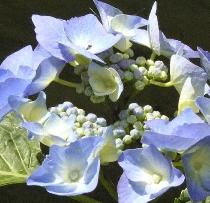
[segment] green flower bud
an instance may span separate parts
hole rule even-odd
[[[132,137],[129,135],[125,135],[123,139],[123,142],[127,145],[131,144],[132,142]]]
[[[124,80],[129,81],[133,79],[134,77],[133,73],[129,71],[125,71],[124,76]]]
[[[92,103],[101,103],[105,101],[105,97],[103,96],[100,97],[95,95],[91,95],[90,100]]]
[[[146,65],[150,67],[150,66],[154,66],[154,64],[155,64],[153,60],[149,59],[146,61]]]
[[[143,125],[142,122],[138,121],[134,123],[133,126],[134,128],[138,130],[142,130],[143,129]]]
[[[163,82],[164,81],[167,80],[168,76],[168,75],[165,71],[161,71],[160,78]]]
[[[144,89],[145,87],[145,83],[144,82],[139,80],[140,81],[135,82],[135,86],[136,90],[140,91]]]
[[[112,54],[109,58],[110,62],[113,63],[119,63],[123,58],[123,54],[119,53],[115,53],[117,54]]]
[[[169,121],[169,118],[167,116],[163,115],[162,114],[161,119]]]
[[[139,70],[144,76],[147,76],[148,72],[146,68],[142,66],[141,67],[140,65]]]
[[[123,55],[123,59],[129,59],[129,55],[125,53]]]
[[[84,132],[83,128],[76,128],[76,132],[80,137],[84,136]]]
[[[160,112],[158,111],[153,111],[152,113],[154,118],[160,118],[161,116]]]
[[[152,106],[148,105],[147,105],[143,107],[145,113],[149,113],[153,112],[153,110]]]
[[[138,140],[141,136],[142,133],[139,133],[141,132],[136,129],[133,129],[130,131],[130,135],[133,140]]]
[[[147,121],[155,119],[155,116],[154,118],[153,113],[146,113],[146,119]]]
[[[125,51],[125,52],[128,56],[129,54],[129,57],[132,57],[130,58],[134,57],[134,51],[130,48]]]
[[[136,64],[140,66],[144,66],[146,63],[146,58],[142,56],[138,57],[137,56],[136,63]]]
[[[132,115],[130,115],[129,117],[128,115],[127,121],[128,123],[133,124],[136,122],[137,122],[137,120],[136,116]]]
[[[82,124],[83,123],[86,121],[86,117],[83,115],[78,115],[76,119],[77,121],[78,122]]]
[[[123,141],[119,138],[118,137],[115,141],[116,145],[116,148],[119,149],[123,150],[124,149],[124,145]]]
[[[133,73],[135,70],[138,70],[138,66],[136,64],[132,64],[130,67],[130,69]]]

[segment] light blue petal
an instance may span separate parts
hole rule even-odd
[[[65,31],[70,41],[70,43],[66,43],[67,47],[68,46],[74,50],[76,47],[76,52],[85,56],[90,59],[90,56],[86,56],[85,52],[92,54],[97,54],[102,52],[110,48],[120,40],[121,36],[117,35],[116,36],[107,32],[94,15],[90,14],[80,17],[76,17],[69,20],[65,23],[64,24]],[[81,52],[80,48],[84,52],[80,53]],[[65,45],[65,44],[65,43],[60,43]],[[71,45],[73,43],[74,47]]]
[[[204,116],[207,122],[210,124],[210,99],[205,97],[198,97],[196,101],[196,104],[201,112]]]
[[[124,202],[134,203],[138,202],[145,203],[149,202],[151,199],[150,200],[150,195],[140,195],[133,190],[132,186],[131,186],[129,181],[126,176],[124,172],[121,176],[117,186],[118,198],[119,203],[126,203]]]
[[[180,95],[178,107],[178,111],[179,113],[183,111],[183,110],[187,108],[191,108],[194,112],[198,112],[199,110],[196,105],[195,102],[196,98],[199,96],[203,96],[204,94],[205,89],[205,85],[207,81],[207,77],[203,77],[188,77],[185,82],[182,88]]]
[[[135,37],[134,35],[131,39],[131,41],[141,45],[145,46],[149,48],[151,48],[150,40],[148,31],[146,30],[141,29],[137,29],[135,33]]]
[[[170,73],[171,81],[174,85],[178,92],[180,93],[185,81],[188,77],[200,77],[205,76],[206,78],[206,75],[203,69],[200,67],[196,65],[195,65],[188,60],[182,56],[178,55],[174,55],[171,57],[170,66]]]
[[[115,16],[121,14],[123,14],[121,13],[123,12],[118,9],[108,4],[97,0],[93,0],[93,1],[95,4],[99,12],[102,22],[103,25],[107,31],[111,31],[111,19]]]
[[[58,42],[63,42],[69,41],[64,30],[63,23],[65,22],[64,20],[53,18],[55,17],[45,16],[33,15],[32,18],[32,20],[35,26],[36,38],[40,45],[54,56],[62,60],[66,60],[67,59],[63,56],[62,51],[59,46]],[[69,52],[69,61],[75,60],[74,59],[74,58]]]
[[[208,196],[210,195],[210,165],[208,159],[210,155],[210,136],[208,136],[200,141],[190,148],[184,152],[183,156],[182,157],[183,164],[186,176],[187,186],[189,193],[190,196],[194,202],[199,202],[203,200]]]
[[[204,51],[203,49],[198,47],[198,49],[197,47],[200,57],[202,66],[203,66],[207,74],[209,79],[210,79],[210,53],[208,51]]]
[[[9,70],[4,69],[0,69],[0,83],[2,83],[8,79],[10,78],[14,78],[15,77],[13,73]]]
[[[40,92],[36,100],[35,101],[31,101],[28,99],[16,96],[10,96],[9,99],[9,103],[12,109],[22,116],[23,116],[23,119],[27,121],[37,122],[41,120],[42,118],[46,116],[48,112],[46,104],[46,96],[44,92]]]
[[[42,62],[37,69],[35,78],[33,79],[32,84],[28,87],[26,91],[27,91],[28,95],[32,95],[46,88],[60,73],[63,69],[65,64],[65,62],[54,57],[50,57],[46,59],[42,61]]]
[[[1,67],[2,68],[8,70],[9,70],[15,75],[20,78],[25,79],[31,79],[31,75],[23,75],[21,70],[20,69],[21,66],[26,67],[24,68],[25,70],[28,68],[30,72],[30,69],[34,70],[33,69],[33,51],[31,46],[26,46],[20,50],[10,55],[2,62]],[[27,76],[29,76],[29,78],[26,77]]]
[[[147,25],[147,20],[138,16],[129,15],[122,14],[115,16],[111,21],[111,26],[112,30],[118,33],[120,33],[124,36],[129,38],[135,36],[137,28],[139,28],[143,26]]]
[[[169,122],[169,121],[161,119],[153,119],[155,120],[147,121],[146,124],[152,131],[159,133],[163,133],[163,135],[166,131],[166,127]]]
[[[0,112],[1,117],[0,118],[6,114],[9,110],[8,101],[8,99],[11,95],[24,96],[24,92],[26,88],[30,82],[30,81],[25,80],[16,78],[10,78],[5,81],[6,82],[0,83],[0,93],[1,91],[0,98]],[[4,109],[5,108],[7,109]]]

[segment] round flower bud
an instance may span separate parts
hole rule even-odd
[[[134,109],[139,107],[140,106],[136,103],[131,103],[130,105],[129,103],[128,109],[131,111],[135,110]]]
[[[134,123],[133,126],[134,128],[138,130],[142,130],[143,128],[143,124],[139,121],[138,121]]]
[[[90,136],[94,135],[93,132],[93,130],[91,129],[84,129],[84,136]]]
[[[145,76],[147,76],[148,72],[146,68],[142,66],[141,66],[138,68],[141,73]]]
[[[134,124],[137,120],[136,116],[132,115],[131,115],[127,118],[127,122],[131,124]]]
[[[86,121],[86,117],[83,115],[78,115],[76,119],[78,122],[82,124],[83,123]]]
[[[128,124],[127,119],[123,120],[121,120],[119,124],[119,126],[121,126],[126,130],[127,130],[129,126],[129,122]]]
[[[162,114],[161,119],[169,121],[169,118],[167,116],[163,115]]]
[[[103,118],[97,118],[96,123],[97,124],[103,127],[105,127],[107,124],[106,120]]]
[[[168,76],[166,72],[165,71],[161,71],[160,76],[160,80],[164,81],[167,80]]]
[[[73,107],[74,106],[71,102],[67,101],[62,104],[65,111],[70,107]]]
[[[132,142],[132,137],[129,135],[125,135],[123,139],[123,142],[127,145],[131,144]]]
[[[129,71],[125,71],[124,75],[125,73],[124,78],[124,80],[129,81],[133,79],[134,77],[133,73]]]
[[[62,119],[62,117],[67,117],[69,115],[65,112],[60,112],[59,115]]]
[[[136,64],[133,64],[130,66],[130,70],[133,72],[138,69],[138,66]]]
[[[153,110],[152,106],[148,105],[147,105],[143,107],[145,113],[149,113],[153,112]]]
[[[84,91],[84,94],[87,96],[91,96],[93,93],[93,91],[91,87],[89,86],[87,86]]]
[[[154,66],[154,61],[150,59],[149,58],[146,62],[146,65],[149,66]]]
[[[141,137],[141,133],[136,129],[132,129],[130,132],[130,135],[132,139],[137,140]]]
[[[137,80],[142,80],[144,75],[143,75],[141,71],[137,68],[138,69],[134,70],[133,75],[134,73],[134,78]]]
[[[86,117],[88,121],[93,122],[93,123],[97,121],[97,116],[95,114],[91,113],[89,113]]]
[[[140,66],[144,66],[146,63],[146,58],[142,56],[138,57],[137,56],[136,63],[136,64]]]
[[[78,114],[77,107],[71,107],[73,108],[68,108],[66,111],[67,115],[70,115],[68,116],[72,115],[72,114],[77,116]]]
[[[142,107],[139,106],[137,107],[136,108],[132,110],[132,112],[137,118],[142,119],[140,118],[144,117],[144,111]]]
[[[50,110],[49,111],[52,113],[56,113],[57,115],[58,112],[56,107],[52,107],[48,109]]]
[[[92,128],[92,122],[88,121],[87,121],[83,123],[82,126],[82,127],[86,129],[87,128]]]
[[[85,111],[82,109],[77,109],[78,114],[81,115],[85,115]]]
[[[113,54],[109,57],[109,61],[112,63],[119,63],[123,58],[123,54],[119,53],[115,53],[117,54]]]
[[[84,132],[83,128],[76,128],[76,132],[80,137],[84,136]]]
[[[147,120],[152,120],[156,118],[153,116],[153,113],[146,113],[146,120],[149,121]]]
[[[121,62],[117,64],[119,65],[121,69],[126,70],[128,70],[132,65],[136,63],[135,60],[131,59],[122,59],[124,60],[120,61]]]
[[[135,86],[136,90],[140,91],[144,89],[145,87],[145,83],[144,82],[139,80],[140,81],[135,82]]]
[[[74,125],[75,128],[80,128],[81,126],[79,122],[75,122]]]
[[[126,53],[123,54],[123,59],[129,59],[129,55]]]
[[[119,138],[118,137],[115,141],[117,150],[118,149],[122,149],[123,151],[124,145],[123,141]]]
[[[168,70],[164,63],[162,62],[164,61],[155,61],[155,67],[161,70],[162,71],[166,71],[167,73]]]
[[[126,133],[124,129],[119,127],[119,128],[114,129],[113,132],[114,137],[118,138],[119,137],[123,137],[127,134]]]
[[[160,118],[161,116],[160,112],[158,111],[153,111],[152,113],[154,118]]]
[[[126,50],[125,53],[129,55],[129,57],[132,57],[130,58],[134,57],[134,51],[130,48]]]
[[[122,120],[127,119],[127,118],[129,115],[129,111],[127,110],[122,110],[121,112],[120,110],[119,116],[120,120]]]

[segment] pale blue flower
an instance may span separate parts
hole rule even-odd
[[[84,138],[77,141],[66,147],[52,146],[48,155],[40,167],[37,168],[27,180],[27,185],[33,185],[45,187],[48,192],[54,194],[62,196],[72,196],[90,192],[96,188],[98,181],[100,162],[99,158],[95,154],[99,146],[101,141],[101,137],[90,137],[88,138]]]
[[[100,22],[99,22],[95,16],[91,14],[87,14],[87,15],[79,17],[72,18],[66,21],[65,20],[57,19],[52,17],[46,16],[33,15],[32,19],[35,26],[35,29],[37,40],[42,47],[48,51],[54,56],[68,62],[73,61],[77,55],[81,55],[89,59],[93,59],[98,61],[103,62],[96,54],[98,54],[110,48],[120,40],[120,36],[116,36],[107,32]]]
[[[165,35],[159,30],[158,19],[156,14],[157,6],[157,2],[155,2],[151,10],[148,21],[147,30],[139,29],[136,34],[132,39],[132,41],[147,47],[151,49],[158,55],[163,55],[167,57],[169,57],[177,52],[185,57],[190,58],[198,58],[198,56],[197,52],[193,51],[190,47],[177,40],[171,39],[167,39]]]
[[[179,186],[183,183],[184,179],[184,175],[180,171],[173,167],[171,162],[162,155],[153,145],[147,147],[139,149],[130,149],[123,152],[122,153],[119,159],[119,164],[123,169],[123,174],[120,179],[118,185],[118,191],[119,203],[127,203],[125,202],[134,203],[138,202],[145,203],[151,201],[165,192],[171,187]]]
[[[54,78],[47,80],[51,75],[52,71],[52,69],[56,69],[56,71],[60,70],[64,67],[64,62],[53,57],[52,58],[49,54],[45,55],[43,50],[38,56],[37,50],[33,51],[31,46],[27,46],[12,54],[5,59],[0,66],[0,89],[1,93],[0,98],[0,119],[7,113],[11,110],[11,108],[8,103],[8,98],[11,96],[15,96],[26,97],[29,95],[37,93],[46,87]]]
[[[191,198],[193,202],[199,202],[203,200],[208,196],[210,196],[210,164],[209,160],[210,154],[210,136],[208,136],[189,148],[183,153],[182,158],[185,173],[188,191]]]
[[[133,45],[130,41],[136,34],[137,29],[146,25],[147,25],[147,20],[141,17],[132,15],[128,15],[124,14],[118,9],[110,5],[97,0],[93,0],[99,12],[103,25],[107,31],[111,33],[116,34],[117,33],[122,35],[121,39],[116,45],[115,43],[115,47],[121,51],[124,51],[128,49]]]
[[[171,151],[182,152],[182,151],[187,149],[194,144],[205,137],[210,135],[210,126],[206,123],[199,117],[190,109],[186,109],[178,116],[171,121],[162,120],[162,119],[153,120],[146,122],[146,125],[151,129],[145,132],[142,139],[142,143],[147,144],[152,144],[158,148],[165,149]]]
[[[46,96],[44,92],[40,92],[36,100],[32,101],[30,99],[24,98],[17,96],[10,96],[8,101],[10,106],[12,109],[14,111],[23,118],[24,121],[33,122],[43,122],[43,121],[46,117],[48,113],[47,107],[46,104]]]
[[[104,96],[108,95],[111,101],[116,102],[119,98],[121,94],[123,91],[124,87],[119,74],[118,73],[115,69],[107,66],[101,66],[93,62],[89,65],[88,71],[89,81],[95,95],[100,96]]]
[[[78,136],[73,130],[75,120],[75,116],[73,115],[69,116],[66,120],[61,118],[57,115],[53,113],[51,113],[43,123],[35,122],[25,122],[21,125],[29,131],[29,138],[38,140],[44,144],[48,146],[54,145],[58,145],[63,146],[68,145],[78,139]]]

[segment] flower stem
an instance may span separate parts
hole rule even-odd
[[[54,79],[54,83],[55,82],[62,85],[73,88],[75,88],[80,84],[72,82],[71,82],[61,79],[57,77]]]
[[[174,85],[172,82],[163,83],[161,82],[151,80],[150,79],[149,84],[151,84],[162,87],[170,87]]]
[[[78,202],[83,203],[103,203],[100,201],[98,201],[94,199],[84,195],[81,195],[77,196],[71,196],[70,198]]]
[[[155,52],[152,52],[151,57],[150,55],[150,60],[153,60],[154,61],[156,57],[157,56]]]
[[[101,184],[104,188],[115,201],[118,202],[118,197],[117,193],[114,188],[112,184],[107,180],[105,178],[102,172],[102,170],[100,171],[100,175],[99,179],[101,183]]]

